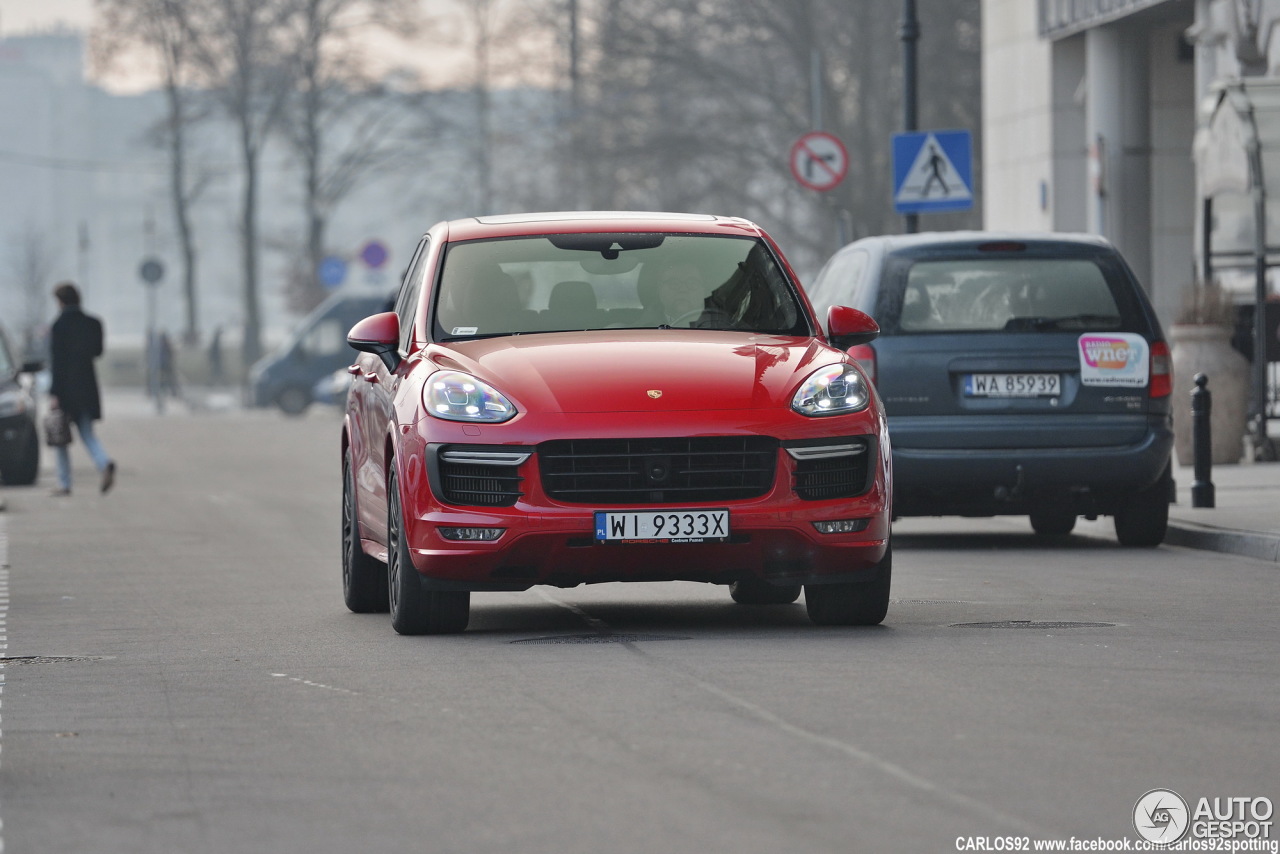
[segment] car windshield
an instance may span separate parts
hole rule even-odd
[[[560,331],[643,328],[700,328],[778,334],[812,334],[795,291],[761,240],[748,238],[662,234],[572,234],[462,242],[449,246],[439,283],[435,320],[436,337],[445,340]]]
[[[925,333],[976,331],[1115,330],[1121,327],[1121,312],[1100,266],[1088,259],[1038,259],[921,261],[909,267],[896,311],[898,332]]]

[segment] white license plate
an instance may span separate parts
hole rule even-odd
[[[964,380],[964,395],[971,397],[1019,397],[1058,396],[1061,392],[1061,382],[1060,375],[1055,373],[985,373],[965,375]]]
[[[595,511],[595,539],[600,542],[685,543],[721,542],[729,539],[729,511],[725,509],[689,509],[654,511]]]

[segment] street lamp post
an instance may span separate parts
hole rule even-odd
[[[903,132],[915,132],[918,128],[917,105],[917,45],[920,35],[920,28],[916,14],[915,0],[904,0],[902,17],[899,33],[903,46]],[[906,233],[916,233],[918,229],[918,214],[905,214],[904,220]]]

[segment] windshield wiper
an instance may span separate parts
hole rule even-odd
[[[1042,331],[1060,329],[1076,329],[1090,327],[1104,327],[1110,329],[1119,328],[1120,318],[1113,315],[1081,314],[1072,316],[1056,317],[1014,317],[1009,319],[1003,327],[1005,331],[1030,330]]]

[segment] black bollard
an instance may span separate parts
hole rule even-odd
[[[1195,388],[1191,393],[1192,433],[1194,478],[1191,490],[1192,508],[1215,508],[1215,489],[1211,479],[1212,453],[1210,417],[1212,405],[1211,394],[1207,388],[1208,379],[1204,373],[1197,373],[1194,378]]]

